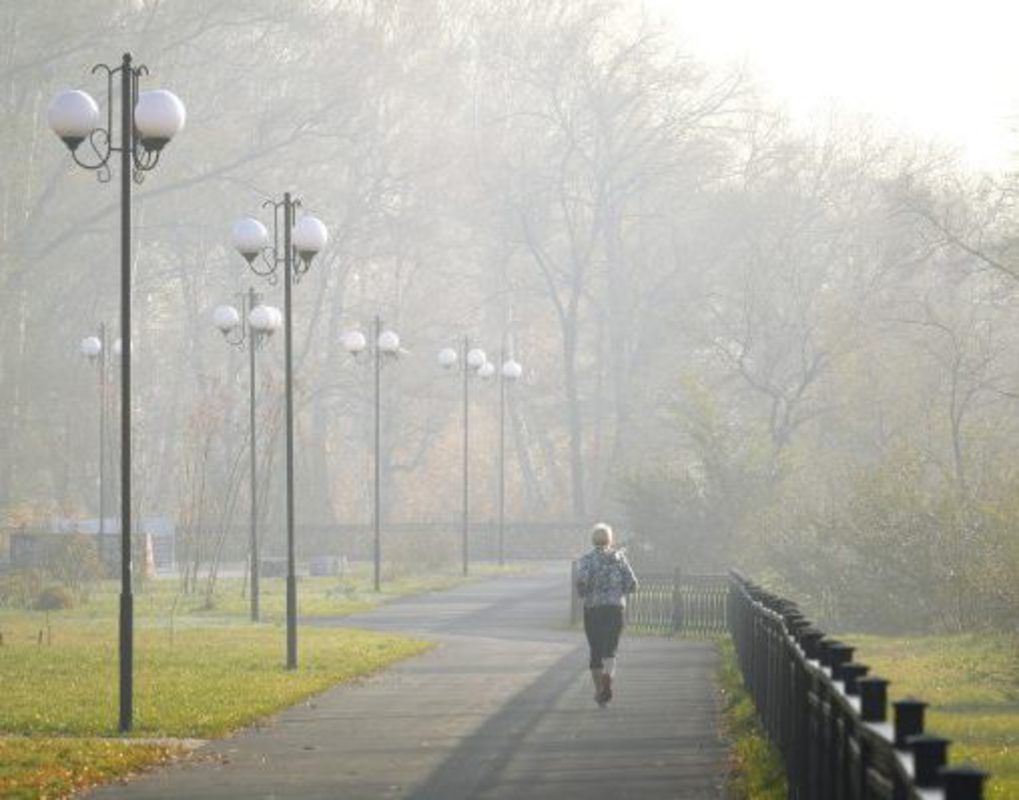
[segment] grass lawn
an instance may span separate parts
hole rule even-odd
[[[298,614],[305,618],[337,617],[365,611],[381,603],[404,596],[448,589],[480,577],[520,573],[525,567],[499,567],[492,565],[474,565],[469,579],[453,571],[402,575],[383,581],[380,593],[373,591],[371,565],[358,563],[343,577],[298,577]],[[189,623],[207,624],[226,621],[243,621],[249,617],[249,601],[242,578],[219,578],[212,598],[207,598],[202,580],[195,594],[181,594],[178,579],[161,578],[145,580],[135,589],[135,617],[152,624]],[[88,602],[68,611],[60,612],[62,616],[86,619],[117,618],[119,581],[102,581]],[[260,611],[262,622],[282,622],[285,617],[285,578],[262,578],[260,585]]]
[[[345,680],[371,673],[397,660],[423,652],[429,645],[406,638],[363,631],[303,628],[300,632],[300,669],[292,674],[284,671],[284,636],[282,627],[266,625],[229,626],[221,625],[174,630],[140,626],[136,633],[135,704],[135,735],[143,737],[215,737],[252,722]],[[37,645],[38,615],[4,613],[0,619],[6,642],[0,653],[0,733],[18,735],[0,740],[0,797],[63,796],[76,786],[107,780],[137,769],[141,765],[173,757],[173,747],[91,739],[117,734],[117,630],[112,620],[51,619],[49,644]]]
[[[856,660],[869,664],[873,672],[892,681],[890,688],[891,700],[912,695],[931,703],[927,716],[927,730],[953,739],[948,755],[952,763],[969,763],[990,771],[992,775],[986,796],[990,800],[1002,800],[1019,797],[1019,644],[1014,638],[989,634],[901,638],[847,635],[844,640],[857,646]]]
[[[67,738],[58,739],[11,737],[0,739],[0,797],[10,800],[33,800],[37,798],[58,798],[93,785],[111,781],[157,763],[169,761],[182,753],[182,749],[169,745],[143,744],[126,741]]]
[[[48,612],[0,610],[0,798],[63,797],[80,788],[115,779],[149,765],[177,757],[186,752],[172,739],[217,737],[254,722],[337,683],[374,672],[395,661],[423,652],[430,645],[406,638],[363,631],[302,627],[299,633],[299,671],[285,672],[285,581],[281,578],[262,579],[261,624],[248,623],[248,602],[241,578],[222,578],[210,600],[202,591],[184,596],[177,579],[149,579],[135,588],[135,735],[136,741],[117,739],[117,615],[119,583],[109,580],[98,585],[89,600],[68,611]],[[358,564],[345,577],[299,577],[298,612],[302,618],[339,617],[363,611],[397,597],[446,589],[480,577],[521,572],[521,568],[475,565],[470,580],[452,572],[396,576],[384,581],[381,593],[372,590],[370,565]]]
[[[736,800],[786,800],[787,790],[783,766],[778,752],[766,737],[759,723],[753,702],[744,687],[731,640],[727,637],[719,640],[721,666],[719,680],[724,702],[724,729],[730,744],[729,783],[726,796]]]
[[[300,669],[292,674],[284,670],[284,629],[274,625],[225,626],[219,625],[172,630],[165,627],[139,627],[136,633],[135,698],[135,735],[145,737],[214,737],[257,720],[342,681],[367,674],[429,648],[425,642],[365,631],[303,628],[300,632]],[[116,778],[151,763],[167,760],[179,752],[173,746],[91,738],[116,735],[117,713],[117,629],[112,620],[50,619],[49,644],[38,645],[39,614],[0,614],[5,643],[0,652],[0,735],[17,734],[0,740],[0,797],[61,797],[78,787]]]
[[[215,737],[253,721],[341,681],[370,673],[393,661],[422,652],[428,645],[406,638],[363,631],[303,628],[299,633],[300,669],[292,674],[284,671],[284,633],[279,626],[252,625],[243,627],[218,626],[177,630],[171,637],[168,629],[142,628],[135,632],[135,733],[140,736]],[[117,632],[114,623],[53,622],[51,645],[35,645],[33,620],[7,619],[1,624],[11,635],[0,656],[0,684],[4,687],[0,708],[0,724],[4,733],[55,735],[116,735],[117,706]]]
[[[62,797],[81,787],[112,780],[151,764],[169,760],[186,752],[171,739],[216,737],[264,717],[342,681],[368,674],[398,660],[424,651],[429,645],[402,637],[359,631],[302,627],[299,634],[300,670],[286,673],[284,632],[285,582],[280,577],[262,580],[262,624],[247,623],[248,605],[240,578],[220,579],[211,603],[201,594],[181,595],[178,580],[147,580],[135,595],[135,735],[136,741],[117,739],[117,581],[103,582],[85,604],[60,612],[0,611],[0,798]],[[305,618],[338,617],[362,611],[397,597],[449,588],[465,582],[459,574],[403,575],[384,582],[382,592],[373,592],[369,565],[357,565],[345,578],[299,578],[299,615]],[[521,571],[476,565],[472,578]],[[164,737],[172,741],[153,743],[149,739]]]

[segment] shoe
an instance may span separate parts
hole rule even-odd
[[[604,675],[601,668],[599,667],[591,670],[593,682],[595,689],[593,698],[597,704],[602,705],[601,695],[602,695],[604,684]]]
[[[602,680],[602,689],[598,696],[598,703],[604,707],[613,698],[612,686],[612,676],[608,674],[604,674]]]

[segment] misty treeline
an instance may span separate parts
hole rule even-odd
[[[216,532],[244,519],[247,361],[211,329],[211,310],[254,282],[229,244],[230,223],[287,190],[330,226],[332,240],[295,291],[299,523],[321,525],[367,519],[371,431],[369,374],[342,351],[341,334],[381,313],[409,353],[385,372],[383,469],[389,521],[453,520],[458,510],[459,382],[436,366],[435,353],[467,333],[496,360],[501,347],[524,364],[525,378],[509,392],[507,509],[510,520],[617,520],[652,561],[698,571],[737,565],[798,592],[839,624],[952,628],[1004,623],[1019,607],[1019,407],[1019,281],[1012,178],[971,176],[938,147],[894,137],[872,122],[833,113],[809,130],[792,127],[742,72],[704,68],[681,50],[675,37],[624,0],[246,0],[85,0],[0,3],[0,410],[0,506],[10,523],[96,514],[98,402],[95,371],[77,354],[78,341],[103,320],[117,327],[117,189],[74,167],[44,121],[48,101],[59,89],[81,86],[101,98],[105,89],[87,70],[128,50],[151,69],[145,86],[171,88],[188,106],[188,124],[135,195],[136,488],[140,513],[174,515],[196,568],[222,550]],[[265,521],[279,528],[281,341],[258,353]],[[497,390],[479,381],[472,387],[474,515],[489,520],[495,512]],[[277,306],[281,289],[254,283]]]

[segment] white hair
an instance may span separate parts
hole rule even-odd
[[[597,523],[592,530],[592,542],[595,546],[604,547],[611,546],[613,539],[613,532],[611,527],[605,523]]]

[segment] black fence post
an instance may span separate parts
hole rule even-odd
[[[944,767],[940,773],[945,794],[945,800],[983,800],[983,794],[984,784],[988,776],[987,772],[969,767]]]
[[[790,800],[859,800],[878,797],[899,800],[921,796],[920,790],[942,788],[944,800],[982,800],[987,773],[965,766],[946,766],[949,740],[923,733],[925,702],[909,698],[894,702],[894,726],[887,725],[889,681],[870,674],[867,666],[853,661],[854,647],[826,637],[807,620],[795,605],[758,587],[736,572],[731,572],[725,602],[725,616],[745,686],[755,704],[764,730],[779,750],[785,763]],[[912,766],[895,751],[912,751]],[[691,626],[687,617],[682,625]]]
[[[941,771],[947,762],[947,752],[951,740],[942,737],[926,734],[919,734],[908,738],[908,744],[913,753],[915,774],[914,779],[918,788],[937,788],[941,786]]]
[[[853,662],[842,665],[841,672],[845,694],[849,696],[859,696],[859,690],[858,681],[862,678],[866,676],[869,671],[869,667],[865,665]]]
[[[889,682],[882,678],[874,676],[868,676],[857,681],[860,692],[861,710],[860,714],[862,721],[874,723],[885,722],[887,714],[887,689]]]
[[[924,733],[924,719],[927,703],[913,698],[904,698],[893,703],[894,713],[894,746],[900,750],[908,750],[908,738]]]

